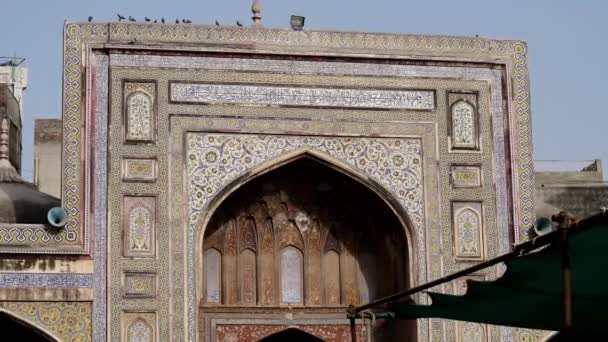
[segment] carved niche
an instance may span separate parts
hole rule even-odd
[[[453,228],[455,240],[455,257],[462,259],[483,259],[483,231],[482,206],[482,202],[452,202],[452,208]]]
[[[407,285],[407,246],[403,228],[388,206],[370,190],[344,175],[312,159],[302,158],[263,175],[240,187],[219,206],[207,226],[203,243],[204,288],[202,305],[251,306],[333,306],[359,303],[362,299],[388,294]],[[369,260],[364,268],[358,260],[363,254]]]
[[[155,83],[149,82],[125,82],[124,88],[125,110],[125,140],[133,142],[150,142],[154,141],[155,137]]]
[[[477,150],[479,147],[479,136],[477,122],[478,121],[476,103],[477,99],[476,94],[465,94],[451,93],[448,95],[450,103],[450,116],[451,120],[450,125],[450,140],[452,149]]]
[[[123,196],[123,234],[124,238],[123,247],[123,254],[127,257],[155,257],[155,242],[156,212],[156,197],[152,196]]]
[[[122,341],[131,342],[153,342],[157,341],[156,334],[157,329],[156,324],[156,313],[152,312],[122,312]]]

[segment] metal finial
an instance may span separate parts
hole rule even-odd
[[[252,6],[251,9],[253,14],[252,18],[253,24],[252,22],[252,27],[262,27],[262,19],[261,14],[262,8],[261,1],[259,0],[253,0]]]

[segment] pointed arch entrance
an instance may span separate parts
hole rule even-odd
[[[2,340],[9,341],[47,342],[56,342],[58,340],[35,326],[5,311],[0,310],[0,326],[2,329]]]
[[[203,323],[207,319],[240,319],[245,330],[251,330],[266,319],[274,320],[278,317],[295,317],[316,322],[320,325],[343,320],[347,305],[362,303],[407,287],[411,281],[410,257],[411,249],[407,234],[407,218],[391,201],[390,196],[380,196],[381,188],[367,179],[356,179],[339,168],[308,154],[303,154],[243,183],[223,200],[209,218],[199,250],[203,261],[199,266],[200,315]],[[388,336],[402,340],[414,340],[415,324],[399,327],[381,325],[371,331],[373,336]],[[245,317],[251,319],[250,324],[241,319]],[[291,325],[288,319],[284,321],[286,327]],[[345,321],[344,330],[349,331]],[[200,336],[207,335],[201,330]]]

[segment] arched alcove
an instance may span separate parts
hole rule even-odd
[[[286,307],[305,308],[308,313],[318,309],[320,314],[329,308],[337,309],[366,302],[408,287],[410,280],[409,257],[411,253],[404,224],[408,219],[398,217],[387,201],[362,183],[313,158],[306,156],[291,161],[244,183],[222,201],[207,222],[199,256],[221,255],[221,271],[205,266],[199,272],[210,272],[214,274],[204,274],[198,279],[207,279],[221,275],[221,291],[215,285],[209,288],[210,281],[201,282],[201,309],[222,306],[224,311],[237,315],[247,306],[266,308],[268,312]],[[398,328],[391,323],[381,324],[382,335],[405,340],[415,335],[415,325],[400,323]],[[248,291],[254,298],[243,296],[243,289],[255,289],[255,293]],[[214,297],[221,293],[219,301],[207,300]],[[247,262],[243,261],[243,252],[248,253]]]
[[[0,326],[2,329],[2,340],[9,341],[17,341],[40,342],[59,341],[43,331],[24,321],[4,311],[0,311]]]

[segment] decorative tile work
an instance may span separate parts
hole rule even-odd
[[[314,323],[312,324],[288,324],[281,325],[274,324],[217,324],[214,333],[213,341],[226,341],[255,342],[287,329],[298,329],[325,341],[330,342],[337,342],[348,341],[351,339],[350,330],[350,326],[345,324],[341,325],[321,324]],[[361,325],[356,325],[357,341],[367,341],[367,330],[365,326]]]
[[[477,147],[476,113],[475,107],[471,104],[463,100],[460,100],[451,106],[450,112],[452,121],[451,122],[451,137],[452,147],[455,149],[461,148],[472,149]]]
[[[419,139],[403,138],[373,138],[373,139],[358,137],[354,138],[344,137],[328,138],[330,137],[315,137],[310,139],[310,143],[322,140],[341,142],[342,138],[346,142],[360,144],[367,146],[376,146],[375,142],[388,145],[387,151],[391,151],[395,149],[395,153],[402,156],[395,159],[397,167],[387,160],[387,166],[396,170],[403,170],[407,174],[421,172],[421,159],[412,157],[420,152],[421,143]],[[344,147],[337,146],[334,152],[330,152],[336,154],[335,158],[330,154],[322,155],[326,147],[318,144],[313,145],[316,149],[312,149],[306,145],[294,144],[300,141],[306,141],[307,137],[289,136],[278,136],[276,139],[280,146],[284,146],[286,155],[295,151],[302,151],[303,148],[309,149],[313,154],[320,155],[324,158],[329,158],[330,162],[336,165],[343,165],[342,167],[349,172],[358,173],[357,168],[348,164],[356,164],[353,162],[346,164],[341,160],[349,161],[348,157],[342,154]],[[216,127],[226,127],[227,122],[222,122],[227,120],[203,120],[193,118],[187,119],[180,123],[181,130],[173,129],[173,139],[179,141],[185,129],[192,130],[195,126],[201,129]],[[393,123],[389,126],[373,125],[384,132],[392,132],[395,134],[404,133],[404,128],[408,129],[411,135],[428,137],[427,134],[433,131],[431,126],[412,124],[398,128]],[[195,270],[193,266],[195,245],[189,242],[188,253],[185,262],[189,263],[188,272],[187,290],[189,303],[194,303],[195,284],[193,279]],[[425,241],[422,223],[419,227],[413,226],[418,231],[410,233],[422,239],[414,238],[413,243],[417,245],[418,258],[424,261],[425,249]],[[280,128],[277,122],[264,124],[265,129],[283,129],[289,127],[292,129],[305,130],[311,129],[305,121],[296,126],[294,121],[288,121],[284,122],[280,122]],[[266,140],[270,137],[275,136],[261,135],[256,136],[247,134],[225,135],[218,134],[217,136],[229,136],[243,146],[256,146],[255,140],[251,141],[251,143],[247,140],[240,141],[239,137],[243,137],[249,139],[260,139]],[[429,166],[434,157],[433,146],[432,140],[424,138],[427,153],[424,157],[428,159]],[[347,131],[358,131],[359,124],[351,123],[340,123],[340,129]],[[197,221],[189,223],[191,228],[188,231],[187,241],[194,241],[194,236]],[[233,177],[227,177],[223,169],[221,173],[222,184],[229,184]],[[426,279],[426,267],[417,267],[420,279]],[[373,179],[380,183],[389,181],[384,178],[379,177]],[[406,195],[400,194],[399,196],[404,198],[399,200],[401,206],[405,206],[402,201],[406,201]],[[409,216],[414,222],[418,222],[416,214],[415,213]],[[429,184],[433,184],[433,175],[429,174],[428,179]],[[407,207],[411,207],[415,201],[415,196],[409,196],[409,200],[414,201]],[[425,321],[421,321],[421,332],[424,334]],[[393,175],[399,179],[406,179],[409,177],[401,178],[401,173],[397,173]],[[191,304],[192,312],[188,315],[194,315],[194,304]],[[184,152],[186,159],[189,159],[190,153]],[[174,182],[174,187],[178,188],[182,185]],[[209,135],[213,136],[217,134],[210,134],[207,133],[199,135],[204,136]],[[327,125],[323,123],[323,130],[328,129]],[[365,163],[369,166],[375,163],[369,163],[365,159]],[[261,129],[261,126],[255,125],[257,130]],[[372,172],[373,168],[368,168],[367,171]],[[278,156],[274,156],[275,160],[281,158]],[[174,199],[179,202],[181,197]],[[177,175],[180,169],[175,169]],[[360,176],[364,179],[368,176]],[[419,222],[423,222],[421,216]],[[329,130],[339,129],[336,127]],[[251,166],[256,167],[259,163]],[[408,182],[405,182],[400,185],[402,186]],[[429,194],[430,198],[435,195]],[[227,170],[234,170],[233,167]],[[268,157],[273,157],[274,153]],[[238,177],[238,173],[233,176]],[[419,190],[422,191],[421,184]],[[179,162],[175,165],[181,165]],[[291,143],[286,145],[285,142]],[[249,151],[249,147],[245,150]],[[265,160],[263,158],[260,163]],[[388,186],[385,188],[393,188]],[[379,164],[384,166],[384,163]],[[181,178],[178,177],[175,181]],[[327,146],[334,146],[332,144]],[[179,155],[182,155],[180,151]]]
[[[547,337],[552,335],[552,332],[536,330],[528,329],[516,329],[515,338],[514,342],[542,342],[547,340]]]
[[[152,312],[123,312],[121,316],[121,326],[122,336],[121,341],[128,342],[153,342],[157,341],[157,330],[156,313]]]
[[[0,288],[11,288],[34,287],[61,288],[89,288],[93,287],[93,274],[54,273],[0,273]]]
[[[483,233],[482,206],[481,202],[452,202],[453,223],[455,240],[454,250],[455,249],[455,258],[468,259],[483,259]]]
[[[35,325],[55,338],[59,341],[72,341],[87,342],[92,341],[91,337],[92,325],[91,321],[92,317],[92,304],[89,302],[0,302],[0,310],[4,310]]]
[[[124,256],[129,257],[155,257],[156,233],[156,197],[152,196],[124,196],[123,201],[123,207]]]
[[[127,272],[124,272],[124,280],[123,291],[124,297],[145,297],[143,298],[150,297],[148,298],[156,297],[157,279],[156,273]]]
[[[481,171],[480,166],[472,166],[456,165],[452,165],[451,168],[450,174],[452,186],[456,188],[474,188],[481,187]]]
[[[256,132],[259,130],[264,129],[268,130],[272,126],[269,126],[262,122],[254,123],[252,119],[249,123],[245,120],[241,123],[236,124],[230,123],[231,124],[226,123],[222,120],[215,119],[213,120],[204,120],[199,123],[193,119],[188,121],[187,127],[192,127],[196,126],[203,127],[198,129],[204,129],[207,127],[213,127],[213,129],[221,129],[221,127],[230,127],[231,130],[236,129],[244,129],[246,126],[251,132]],[[342,123],[338,126],[339,125],[324,123],[325,128],[323,131],[341,132],[344,131],[348,132],[348,129],[353,125],[349,124]],[[309,130],[308,126],[305,126],[301,124],[290,124],[286,126],[281,123],[276,124],[281,126],[275,130],[281,133],[283,129],[291,129],[292,125],[296,130]],[[380,125],[375,124],[373,125],[369,125],[370,132],[373,132],[377,130],[375,127],[384,127],[380,129],[381,133],[388,132],[392,132],[388,134],[399,134],[399,132],[388,127]],[[183,107],[170,107],[169,111],[172,112],[182,112],[175,108],[185,108]],[[180,318],[176,318],[174,326],[178,326],[183,322]],[[430,267],[429,270],[434,274],[441,274],[435,272],[435,267]],[[314,131],[318,130],[316,129],[317,125],[313,123],[309,127],[314,127]],[[428,261],[430,265],[434,265],[435,263],[434,259]],[[205,108],[205,112],[208,110],[213,112],[213,108],[210,106],[209,108]],[[426,147],[426,151],[430,151],[434,147]],[[175,175],[179,175],[179,173],[174,169],[172,169]],[[361,130],[356,132],[362,132],[357,134],[367,134]],[[184,140],[178,139],[174,141],[178,143]],[[179,282],[179,275],[176,275],[175,279]],[[181,310],[177,307],[176,311],[178,314]],[[287,110],[284,115],[291,115]],[[175,239],[176,246],[180,246],[176,243],[180,239]],[[176,203],[182,203],[178,199]],[[435,236],[434,232],[429,236]],[[434,242],[429,245],[434,246]],[[240,114],[240,111],[237,111],[237,114]],[[445,172],[446,176],[449,172]],[[221,126],[225,124],[228,126]],[[487,185],[485,182],[483,186]],[[175,249],[179,251],[179,248]],[[464,77],[469,77],[465,75]],[[335,113],[331,113],[332,115]],[[164,265],[161,267],[165,267]]]
[[[316,88],[243,85],[230,85],[172,82],[171,87],[170,101],[190,103],[230,103],[283,105],[296,106],[345,107],[364,108],[381,108],[431,110],[435,108],[435,96],[433,91],[395,90],[383,90]]]
[[[189,198],[191,230],[197,222],[200,212],[208,201],[221,189],[220,185],[228,183],[239,175],[264,162],[271,160],[289,152],[304,149],[317,150],[347,163],[361,172],[375,179],[402,200],[412,222],[420,229],[423,223],[423,211],[421,173],[421,143],[419,139],[385,139],[355,138],[257,135],[203,134],[192,133],[187,136],[188,156],[188,170],[190,182],[190,193]]]
[[[457,335],[458,337],[457,342],[487,342],[487,337],[486,326],[478,323],[470,322],[466,322],[459,321],[457,324]]]
[[[125,88],[123,93],[125,97],[125,141],[153,141],[155,138],[155,106],[154,102],[155,96],[155,83],[147,82],[125,82]]]
[[[90,48],[90,44],[110,40],[126,42],[137,36],[139,42],[151,41],[158,42],[218,43],[229,42],[236,45],[262,43],[270,49],[285,49],[289,47],[298,47],[293,53],[304,47],[315,48],[331,48],[343,52],[372,51],[378,49],[395,54],[413,54],[419,56],[448,52],[455,58],[466,55],[473,55],[478,60],[506,63],[510,76],[508,86],[515,91],[510,95],[513,100],[513,130],[511,146],[514,166],[514,178],[522,186],[514,195],[516,202],[514,208],[519,212],[522,226],[526,227],[533,223],[533,172],[531,160],[532,151],[527,147],[530,141],[528,76],[525,44],[517,41],[494,41],[485,39],[469,38],[394,35],[381,35],[369,33],[325,32],[310,31],[302,32],[240,28],[221,28],[192,25],[188,27],[177,25],[158,30],[152,25],[121,23],[110,23],[82,24],[68,23],[65,28],[64,69],[65,81],[64,112],[64,146],[66,150],[64,154],[64,200],[69,204],[68,211],[70,218],[68,229],[77,230],[80,225],[82,183],[80,166],[82,157],[80,153],[82,119],[81,114],[82,76],[82,58]],[[76,235],[74,241],[83,241]],[[518,151],[525,146],[525,152]]]
[[[250,249],[244,249],[239,256],[239,275],[240,293],[241,303],[244,305],[256,305],[257,301],[257,271],[256,254]]]
[[[106,341],[106,315],[107,309],[106,302],[107,284],[107,245],[106,241],[107,231],[107,152],[109,148],[107,141],[108,119],[108,96],[109,56],[95,54],[95,112],[95,136],[94,157],[95,163],[93,184],[94,194],[94,257],[94,293],[93,310],[95,314],[93,318],[93,341]]]
[[[122,165],[123,173],[123,181],[137,181],[152,182],[156,180],[157,174],[157,163],[156,159],[129,158],[125,158]]]

